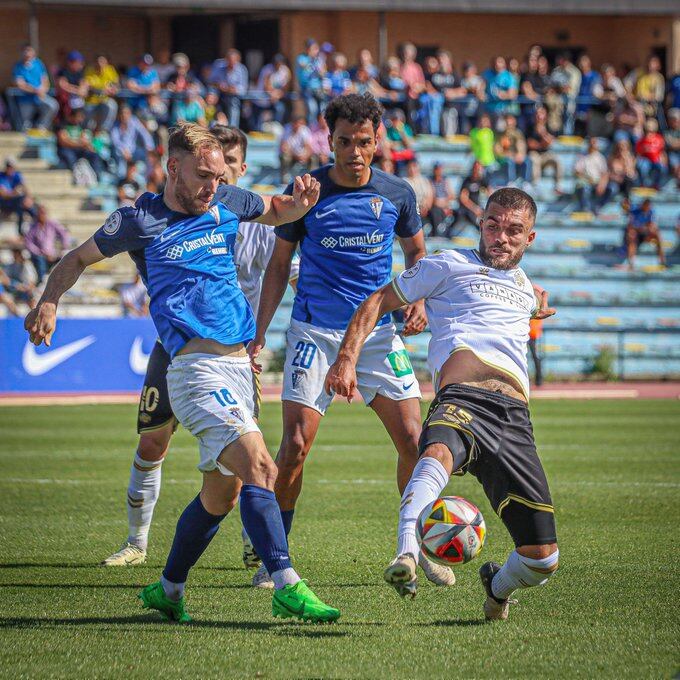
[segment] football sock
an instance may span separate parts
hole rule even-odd
[[[287,536],[289,535],[292,525],[293,518],[295,510],[290,510],[288,511],[281,511],[281,515],[286,535]],[[242,530],[242,538],[245,542],[245,540],[250,540],[246,531],[244,527]]]
[[[294,509],[293,510],[281,511],[281,515],[286,535],[287,537],[290,533],[293,521]]]
[[[557,550],[546,558],[540,559],[533,559],[522,556],[515,551],[511,553],[506,562],[496,574],[493,579],[491,587],[495,597],[502,600],[508,598],[517,589],[541,585],[545,584],[549,578],[558,569],[559,551]]]
[[[159,496],[161,483],[161,472],[162,460],[156,461],[145,461],[137,453],[132,464],[127,492],[128,536],[128,542],[135,545],[144,550],[147,548],[149,530],[155,506]]]
[[[163,576],[161,576],[160,581],[166,596],[169,599],[176,602],[180,600],[184,595],[185,587],[185,583],[174,583],[168,580]]]
[[[214,515],[206,511],[201,501],[200,496],[196,496],[185,509],[178,521],[172,546],[163,573],[163,578],[173,586],[183,589],[183,585],[186,581],[189,571],[203,553],[216,533],[222,520],[226,515]],[[166,594],[171,597],[167,590]]]
[[[439,461],[431,457],[422,457],[416,465],[410,480],[402,496],[398,524],[398,540],[397,555],[409,553],[417,560],[419,552],[419,548],[416,537],[416,522],[421,510],[438,497],[449,481],[449,475]]]
[[[274,583],[275,589],[280,589],[288,585],[294,585],[301,580],[299,576],[293,568],[286,568],[274,572],[271,576]]]
[[[286,534],[280,510],[273,491],[251,484],[244,484],[241,489],[240,496],[240,510],[243,525],[256,551],[274,582],[276,588],[281,588],[289,583],[293,584],[300,579],[292,568],[289,555]]]

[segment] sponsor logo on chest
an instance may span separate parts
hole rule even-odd
[[[231,250],[226,245],[225,235],[215,230],[210,231],[196,238],[190,239],[186,239],[180,244],[173,244],[165,253],[166,257],[173,260],[181,258],[184,253],[191,253],[202,247],[206,247],[209,252],[215,255],[222,254],[226,254]]]
[[[498,302],[515,307],[530,313],[533,304],[524,293],[492,280],[470,281],[470,289],[473,296],[490,301]]]

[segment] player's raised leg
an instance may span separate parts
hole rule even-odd
[[[394,325],[387,324],[371,332],[362,347],[357,366],[357,386],[365,402],[369,404],[381,420],[392,440],[398,453],[397,482],[400,494],[404,491],[419,457],[419,439],[421,431],[420,399],[421,393],[408,354],[400,337],[396,335]],[[450,586],[455,584],[455,575],[449,567],[434,564],[418,551],[413,555],[430,582],[440,586]]]

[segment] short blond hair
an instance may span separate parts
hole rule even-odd
[[[168,152],[169,156],[175,156],[186,153],[197,155],[200,150],[205,148],[217,150],[221,153],[222,149],[219,140],[214,136],[210,130],[200,125],[194,123],[180,122],[170,130],[168,145]]]

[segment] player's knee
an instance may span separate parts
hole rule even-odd
[[[545,545],[534,545],[520,546],[516,550],[523,567],[522,581],[529,587],[543,585],[556,573],[559,565],[559,552],[557,543]]]
[[[301,432],[297,432],[285,437],[277,459],[277,463],[280,469],[296,469],[303,466],[310,448],[309,444]]]
[[[249,468],[247,477],[242,481],[272,490],[273,491],[278,472],[278,468],[267,451],[260,452],[252,457]]]
[[[151,462],[162,460],[165,456],[169,447],[170,437],[164,432],[162,433],[145,433],[140,436],[138,451],[139,456],[144,460]]]
[[[436,459],[445,469],[450,470],[453,468],[453,462],[454,458],[450,449],[446,444],[440,443],[434,443],[427,446],[423,452],[421,457],[428,457]]]

